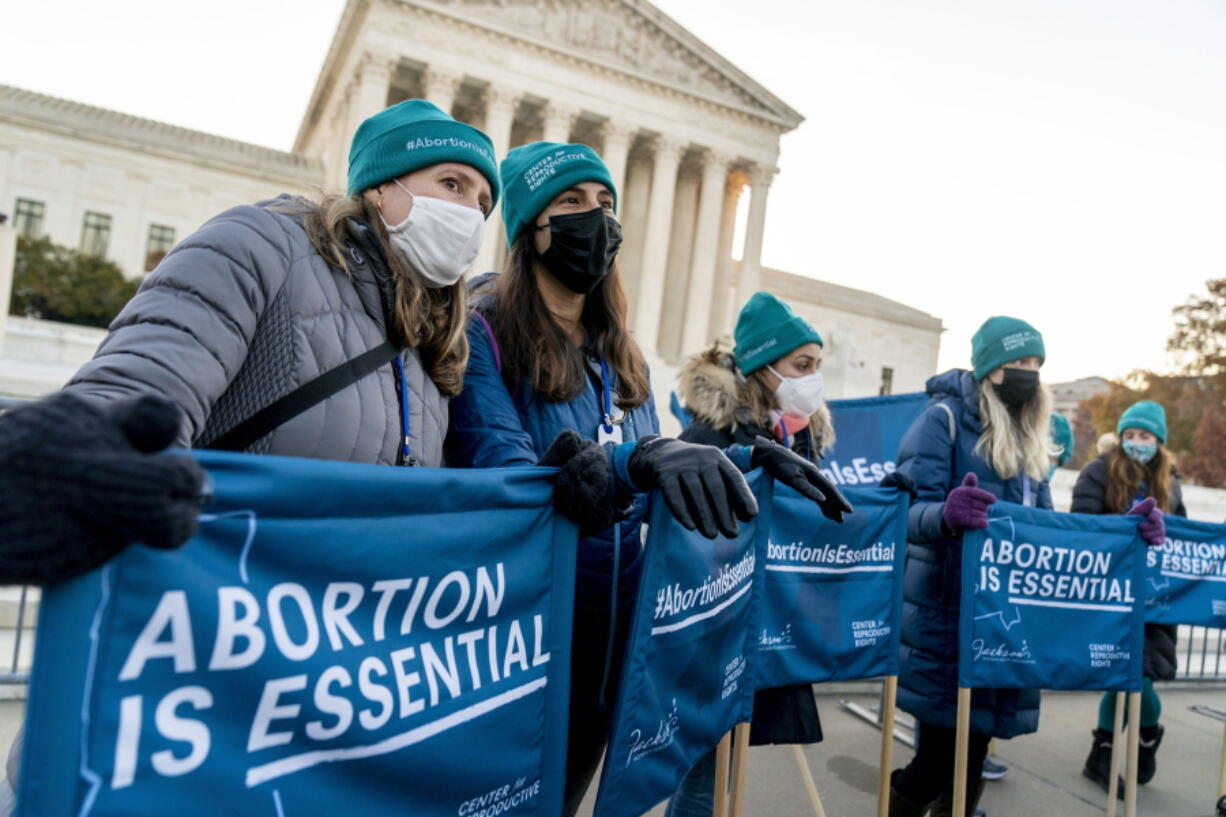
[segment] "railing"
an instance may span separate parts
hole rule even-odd
[[[1226,681],[1226,668],[1223,654],[1226,649],[1226,630],[1204,627],[1179,626],[1176,646],[1177,660],[1177,673],[1176,680],[1196,682],[1219,682]]]
[[[13,587],[0,587],[0,684],[28,684],[32,659],[39,590],[25,586]]]

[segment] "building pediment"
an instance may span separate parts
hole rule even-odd
[[[790,130],[803,122],[803,117],[646,0],[397,0],[400,4],[428,9],[523,41],[528,44],[564,53],[569,58],[585,61],[767,119]]]

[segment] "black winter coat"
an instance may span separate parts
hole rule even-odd
[[[811,685],[800,685],[761,689],[755,692],[750,735],[750,745],[819,743],[823,737],[816,703]],[[773,439],[771,431],[755,426],[737,425],[734,431],[716,429],[705,420],[696,419],[680,434],[680,439],[687,442],[711,445],[723,449],[733,445],[752,445],[757,435]],[[803,455],[807,455],[810,447],[807,430],[799,433],[792,448]]]
[[[1176,645],[1177,629],[1175,625],[1147,624],[1145,630],[1143,673],[1146,677],[1156,680],[1173,680],[1177,670]],[[1074,513],[1101,514],[1111,513],[1106,506],[1106,499],[1109,468],[1107,456],[1101,456],[1090,463],[1082,470],[1075,484],[1070,511]],[[1187,516],[1178,475],[1173,473],[1172,484],[1171,510],[1168,515],[1183,517]]]

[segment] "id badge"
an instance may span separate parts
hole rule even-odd
[[[612,431],[606,431],[606,424],[602,422],[598,424],[597,433],[597,442],[602,446],[607,443],[612,443],[616,445],[623,443],[622,429],[620,425],[611,423]]]

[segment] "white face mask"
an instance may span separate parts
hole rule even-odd
[[[781,379],[775,391],[780,410],[787,414],[809,417],[821,407],[823,399],[823,380],[820,372],[800,377],[785,377],[768,364],[767,369]]]
[[[450,286],[456,283],[475,261],[480,249],[485,218],[480,210],[432,197],[414,195],[395,179],[394,183],[411,196],[413,202],[408,216],[396,226],[385,223],[393,247],[413,270],[420,275],[426,287],[435,288]]]

